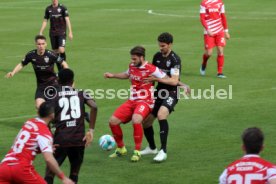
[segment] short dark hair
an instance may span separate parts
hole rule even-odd
[[[163,32],[165,33],[161,33],[158,37],[158,41],[161,42],[169,44],[173,43],[173,38],[172,34],[171,34],[167,32]]]
[[[59,71],[58,76],[58,78],[59,84],[64,85],[72,85],[74,81],[74,73],[71,69],[67,68],[68,69],[63,69]]]
[[[243,132],[242,136],[242,140],[245,148],[246,153],[249,154],[259,154],[262,149],[263,145],[264,137],[263,133],[260,128],[254,127],[250,127],[252,128],[248,128]]]
[[[130,50],[130,54],[133,55],[141,56],[145,57],[145,48],[141,46],[136,46]]]
[[[47,117],[51,114],[55,112],[54,104],[50,102],[43,102],[40,106],[38,110],[38,113],[39,117],[43,118]]]
[[[35,37],[35,41],[36,43],[38,39],[41,39],[46,41],[46,37],[42,35],[36,35]]]

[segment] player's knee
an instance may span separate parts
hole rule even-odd
[[[134,114],[132,118],[132,120],[133,124],[137,124],[142,123],[143,119],[143,117],[139,114]]]
[[[115,125],[120,124],[120,121],[118,120],[119,119],[113,116],[111,116],[109,120],[109,125]]]
[[[170,113],[165,111],[159,110],[157,116],[157,118],[158,120],[167,119],[167,118],[169,114]]]

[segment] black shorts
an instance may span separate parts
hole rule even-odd
[[[151,113],[154,117],[157,117],[158,112],[161,106],[164,106],[168,108],[170,114],[173,110],[174,112],[174,108],[178,101],[177,95],[173,94],[170,94],[167,98],[163,99],[161,98],[157,98],[154,104],[154,107]]]
[[[57,93],[57,87],[59,86],[55,85],[51,85],[53,86],[38,86],[35,93],[35,100],[39,98],[41,98],[45,100],[45,101],[49,101],[55,98],[55,97]]]
[[[70,163],[71,169],[71,173],[75,173],[78,174],[82,164],[83,160],[85,147],[83,146],[80,146],[76,147],[57,147],[55,151],[54,156],[57,161],[59,165],[63,165],[62,164],[66,158],[67,156],[68,158]]]
[[[50,38],[52,49],[54,50],[58,49],[60,47],[65,47],[66,43],[66,35],[51,36],[50,34]]]

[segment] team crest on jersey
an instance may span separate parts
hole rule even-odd
[[[35,62],[36,60],[37,59],[33,59],[31,60]]]
[[[171,61],[169,59],[166,63],[166,65],[168,68],[171,64]]]
[[[158,60],[155,62],[160,63],[160,61]]]
[[[49,61],[49,57],[45,57],[44,60],[47,64]]]
[[[60,14],[61,10],[59,7],[57,10]]]

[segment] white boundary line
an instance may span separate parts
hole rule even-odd
[[[199,19],[199,13],[195,11],[184,11],[187,13],[198,14],[196,15],[187,15],[164,13],[160,13],[152,10],[136,9],[101,9],[104,11],[111,11],[130,12],[146,12],[151,15],[160,16],[174,17],[181,18],[194,18]],[[242,16],[234,16],[228,15],[228,19],[241,20],[276,20],[276,17],[257,17],[249,16],[253,14],[255,15],[259,14],[260,16],[267,15],[267,16],[276,14],[275,12],[247,12],[246,14],[242,12],[232,12],[230,13],[235,15],[238,14],[243,14],[247,16],[240,15]]]
[[[37,115],[25,115],[23,116],[18,116],[12,117],[0,118],[0,121],[12,120],[16,119],[27,118],[32,118],[36,116]]]

